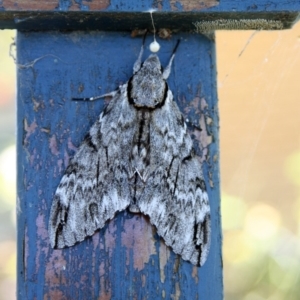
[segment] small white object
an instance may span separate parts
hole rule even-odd
[[[158,52],[160,48],[160,44],[155,40],[150,44],[150,51],[156,53],[154,52]]]

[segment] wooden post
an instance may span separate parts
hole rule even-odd
[[[54,250],[50,247],[47,226],[53,195],[70,158],[101,111],[104,104],[102,100],[92,103],[76,103],[71,101],[72,97],[87,97],[111,91],[129,79],[141,45],[141,38],[131,38],[130,33],[116,30],[131,30],[135,28],[151,28],[150,16],[142,12],[152,7],[152,1],[140,1],[115,2],[59,1],[56,5],[48,1],[41,1],[33,6],[32,1],[22,1],[15,6],[9,1],[3,0],[2,5],[6,9],[0,12],[0,27],[19,29],[17,43],[18,113],[18,299],[215,299],[222,299],[222,272],[219,175],[218,126],[218,114],[216,88],[215,41],[200,34],[178,32],[169,40],[159,40],[161,47],[159,54],[162,64],[166,65],[177,39],[181,40],[168,83],[184,116],[201,127],[201,131],[191,126],[190,132],[194,139],[194,145],[201,160],[209,194],[212,216],[212,242],[208,260],[202,268],[198,268],[183,260],[172,252],[157,235],[155,229],[143,215],[121,212],[102,229],[84,242],[62,250]],[[198,30],[206,32],[217,28],[222,24],[230,25],[235,16],[241,27],[246,22],[250,28],[259,22],[269,29],[273,26],[284,29],[292,24],[300,7],[298,1],[273,1],[268,6],[266,1],[215,1],[179,1],[159,2],[154,18],[156,26],[183,30],[196,28],[193,22],[201,20]],[[38,29],[83,29],[84,31],[61,32],[57,31],[31,31]],[[149,45],[152,36],[148,35],[145,45]],[[91,29],[110,30],[114,31],[91,31]],[[263,18],[266,22],[256,21]]]

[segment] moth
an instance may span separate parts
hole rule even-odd
[[[195,154],[192,140],[187,131],[187,126],[167,84],[178,42],[167,66],[164,70],[157,55],[152,53],[143,63],[142,58],[144,47],[143,43],[138,58],[133,67],[133,74],[129,81],[111,93],[96,97],[80,99],[91,101],[102,97],[111,96],[111,100],[90,130],[67,168],[54,196],[49,219],[49,233],[52,248],[62,248],[71,246],[92,235],[118,212],[128,208],[130,212],[148,215],[151,223],[156,227],[158,234],[173,251],[184,259],[197,266],[202,266],[208,255],[210,244],[210,207],[201,165]]]

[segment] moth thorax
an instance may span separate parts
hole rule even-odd
[[[130,96],[133,101],[134,105],[138,107],[153,108],[157,107],[164,101],[164,97],[166,88],[166,83],[164,79],[160,70],[156,69],[146,68],[143,66],[133,77],[131,83],[131,89]]]

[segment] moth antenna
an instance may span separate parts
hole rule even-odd
[[[171,70],[173,60],[175,56],[176,51],[180,42],[180,40],[178,40],[174,49],[173,50],[172,55],[168,64],[164,70],[163,73],[163,77],[165,80],[169,77]]]
[[[144,35],[142,44],[140,52],[138,57],[135,63],[134,62],[133,70],[134,75],[141,67],[142,61],[142,57],[144,49],[145,39],[146,39],[147,31],[146,31]]]

